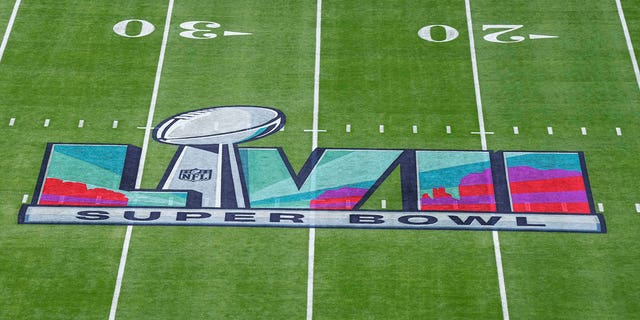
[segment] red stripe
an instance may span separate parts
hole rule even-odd
[[[39,201],[38,204],[41,205],[48,205],[71,206],[82,206],[87,207],[98,206],[103,207],[101,206],[110,207],[118,207],[125,206],[127,205],[126,201],[120,204],[114,203],[99,203],[101,202],[97,201],[94,203],[82,202],[66,201],[62,202],[58,201]]]
[[[539,203],[517,204],[513,204],[513,212],[537,212],[560,213],[576,213],[587,214],[591,213],[589,205],[590,204],[581,202],[582,203]]]
[[[340,210],[350,210],[361,200],[362,196],[351,196],[353,197],[348,197],[325,199],[315,199],[310,201],[310,209]]]
[[[509,184],[511,194],[546,192],[577,191],[580,190],[586,190],[582,176],[577,177],[572,177],[553,179],[513,182]]]
[[[315,199],[310,201],[311,205],[333,204],[345,203],[349,203],[353,205],[354,205],[360,201],[362,197],[358,196],[357,196],[352,197],[333,198],[329,199]]]
[[[427,211],[431,210],[436,211],[483,211],[496,212],[496,204],[460,204],[458,205],[422,205],[420,210]]]
[[[459,192],[461,196],[472,196],[493,195],[494,193],[494,189],[493,184],[484,184],[480,185],[477,185],[459,186]]]

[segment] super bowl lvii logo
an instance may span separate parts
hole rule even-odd
[[[200,225],[205,226],[302,227],[420,229],[510,230],[606,233],[603,215],[595,213],[583,152],[573,152],[409,150],[403,149],[352,149],[320,148],[313,151],[300,171],[296,173],[281,148],[239,147],[241,143],[262,138],[278,131],[285,125],[285,115],[277,109],[253,106],[220,106],[187,112],[170,117],[156,126],[153,133],[155,141],[177,146],[177,151],[155,190],[141,190],[134,188],[142,151],[133,145],[48,143],[32,203],[21,208],[18,223],[31,224]],[[399,173],[402,211],[361,209],[378,188],[394,172]]]

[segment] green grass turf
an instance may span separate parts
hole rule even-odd
[[[638,299],[640,251],[636,249],[640,216],[635,211],[639,172],[634,154],[639,140],[637,105],[640,99],[614,1],[521,1],[473,0],[472,9],[484,108],[490,150],[572,150],[585,151],[595,201],[604,203],[608,234],[500,233],[510,312],[512,319],[627,319],[639,314]],[[125,227],[16,225],[16,218],[22,194],[32,194],[46,142],[128,143],[141,146],[149,106],[167,4],[144,0],[83,3],[66,1],[23,2],[4,60],[0,64],[0,133],[2,137],[0,204],[0,318],[103,319],[108,315]],[[476,108],[463,2],[440,1],[379,3],[325,0],[323,4],[322,69],[320,100],[320,147],[400,148],[479,150],[480,144]],[[315,1],[259,1],[253,0],[209,2],[178,0],[175,6],[154,124],[179,112],[215,105],[248,104],[278,107],[287,114],[286,130],[249,145],[282,146],[297,170],[310,153],[312,116],[315,33]],[[118,319],[222,318],[227,319],[296,319],[305,317],[308,230],[180,227],[135,227],[118,310]],[[455,231],[383,231],[317,229],[314,315],[315,319],[493,319],[502,317],[491,233]],[[482,24],[524,24],[518,32],[559,35],[556,39],[497,45],[483,40]],[[180,22],[206,19],[222,24],[221,30],[253,32],[252,36],[194,40],[178,37]],[[155,188],[176,148],[151,142],[142,187]],[[111,29],[116,22],[133,18],[149,20],[157,28],[150,36],[133,39],[118,37]],[[429,43],[417,37],[417,29],[430,24],[448,24],[460,32],[458,39],[445,43]],[[384,198],[390,209],[399,209],[398,178],[392,175],[365,206],[374,210]],[[633,38],[640,39],[640,5],[623,0]],[[0,2],[0,30],[4,30],[13,2]],[[10,117],[17,117],[15,127],[6,126]],[[546,126],[554,126],[555,135],[546,135]],[[52,120],[49,128],[41,127],[45,117]],[[520,135],[513,135],[511,126],[520,126]],[[581,136],[579,127],[587,127],[589,136]],[[615,127],[622,127],[623,137],[615,136]],[[77,128],[78,119],[85,119],[85,128]],[[112,120],[119,120],[119,129],[111,129]],[[452,126],[453,134],[445,134],[445,125]],[[382,123],[386,133],[377,132]]]

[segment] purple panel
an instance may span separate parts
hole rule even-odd
[[[328,190],[319,195],[317,199],[326,199],[339,198],[352,197],[356,196],[361,197],[369,190],[360,188],[341,188],[336,190]]]
[[[459,185],[462,186],[474,185],[485,184],[492,184],[492,173],[490,168],[489,168],[480,173],[472,173],[462,178]]]
[[[513,203],[546,203],[569,202],[588,202],[587,197],[585,191],[568,191],[566,192],[559,192],[537,193],[513,194],[511,195]]]
[[[559,169],[542,170],[526,166],[517,166],[515,167],[509,167],[508,170],[509,177],[509,182],[516,182],[536,180],[541,180],[561,178],[571,177],[582,176],[582,173],[578,171],[574,171]]]

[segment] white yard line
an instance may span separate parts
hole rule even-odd
[[[617,7],[619,16],[622,26],[628,49],[631,60],[636,78],[636,80],[639,90],[640,88],[640,71],[632,42],[623,10],[620,0],[616,0]]]
[[[148,115],[143,144],[135,187],[138,190],[141,185],[147,151],[151,133],[152,124],[154,116],[163,65],[171,22],[171,18],[174,4],[174,0],[169,0],[168,8],[165,23],[162,42],[158,62],[154,84]],[[109,320],[114,320],[116,316],[117,307],[125,269],[130,241],[132,233],[133,226],[127,226],[118,272],[109,315]]]
[[[323,0],[317,0],[316,15],[316,34],[314,78],[313,114],[312,151],[318,147],[318,127],[319,101],[320,79],[321,36],[322,1]],[[313,317],[313,301],[314,279],[315,247],[315,228],[309,228],[308,249],[308,265],[307,288],[306,320],[311,320]],[[347,131],[351,131],[349,127]]]
[[[497,272],[498,276],[501,301],[503,316],[503,320],[509,320],[509,315],[508,306],[504,276],[500,244],[499,235],[497,231],[492,231],[495,258],[497,267]]]
[[[311,320],[313,317],[313,303],[314,273],[314,267],[315,245],[315,228],[309,228],[308,251],[308,267],[307,290],[307,298],[306,319]]]
[[[109,320],[114,320],[116,316],[117,307],[122,284],[128,253],[130,241],[132,233],[133,225],[128,225],[126,229],[125,237],[122,250],[116,281],[112,302],[109,315]]]
[[[482,150],[487,150],[486,133],[483,114],[481,95],[478,72],[475,45],[471,12],[470,0],[465,0],[465,4],[468,30],[469,36],[471,58],[474,84],[476,101],[481,141]],[[499,235],[497,231],[492,232],[497,271],[502,310],[504,320],[509,320],[509,315],[506,291],[500,246]]]
[[[470,50],[472,65],[472,69],[474,84],[478,119],[479,127],[479,132],[481,139],[481,144],[482,150],[487,150],[486,134],[484,121],[481,95],[478,72],[476,54],[472,20],[470,6],[470,0],[465,0],[467,22],[469,37],[470,46]]]
[[[169,0],[168,9],[165,24],[159,57],[152,94],[145,131],[141,155],[135,187],[139,189],[141,185],[144,168],[148,147],[153,126],[153,121],[157,100],[164,60],[170,27],[172,11],[173,9],[174,0]]]
[[[21,1],[22,0],[16,0],[6,29],[1,43],[0,44],[0,60],[1,62],[3,57],[9,38],[10,34],[12,30],[19,8]]]
[[[320,67],[321,45],[321,20],[322,4],[322,0],[317,0],[316,21],[316,35],[315,56],[314,79],[313,113],[312,138],[312,150],[315,150],[318,146],[318,125],[319,103],[320,75]]]

